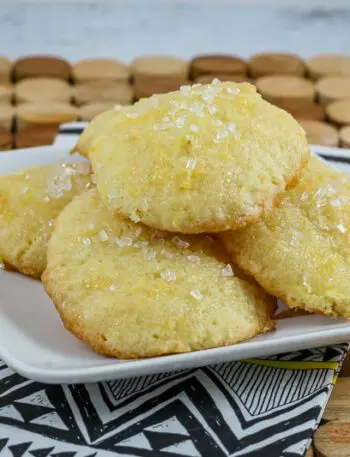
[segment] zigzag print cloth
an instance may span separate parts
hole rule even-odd
[[[308,350],[261,359],[219,364],[201,368],[95,384],[77,385],[49,385],[29,381],[14,372],[4,364],[0,364],[0,455],[4,457],[84,457],[133,456],[148,457],[255,457],[299,457],[304,455],[313,433],[318,424],[348,348],[347,343],[330,347]]]

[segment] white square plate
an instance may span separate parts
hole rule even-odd
[[[72,383],[89,382],[143,375],[157,372],[178,370],[202,365],[269,355],[276,353],[321,346],[350,340],[350,324],[319,316],[295,317],[277,321],[277,330],[243,343],[231,346],[183,354],[137,360],[124,361],[102,357],[91,350],[67,331],[63,326],[51,301],[45,293],[41,283],[14,272],[1,272],[0,277],[0,357],[10,366],[22,375],[41,382],[60,383]],[[48,146],[0,154],[0,174],[7,174],[26,166],[52,163],[62,161],[78,161],[80,157],[68,157],[68,153],[54,147]],[[346,161],[338,160],[343,170],[347,169]],[[338,150],[333,154],[346,155],[343,151]],[[325,150],[324,153],[330,154],[333,150]]]

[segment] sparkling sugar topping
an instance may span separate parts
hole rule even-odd
[[[102,230],[99,231],[99,237],[102,242],[104,242],[108,240],[109,239],[108,235],[106,231],[102,229]]]
[[[162,270],[161,275],[160,273],[162,279],[168,282],[171,282],[176,280],[176,273],[173,271],[168,269],[163,271]]]
[[[82,239],[82,243],[86,246],[87,246],[91,245],[91,241],[90,238],[86,237],[83,237]]]
[[[154,131],[162,131],[174,128],[182,129],[190,119],[193,122],[193,114],[199,118],[204,118],[207,112],[213,117],[213,125],[220,126],[214,122],[219,121],[223,127],[214,132],[213,143],[218,143],[226,139],[232,134],[236,139],[237,133],[235,123],[231,121],[226,124],[219,120],[214,118],[214,115],[219,112],[219,108],[217,104],[218,100],[225,92],[230,95],[237,95],[241,90],[236,87],[226,87],[220,84],[220,80],[214,79],[212,84],[204,85],[198,84],[183,86],[180,87],[180,91],[184,97],[188,97],[188,101],[184,100],[180,101],[174,100],[169,101],[170,107],[169,111],[156,123],[152,126]],[[188,127],[190,131],[195,133],[200,132],[200,127],[192,123]],[[193,99],[188,96],[198,96]]]
[[[115,239],[115,243],[120,247],[132,246],[133,242],[132,238],[128,237],[116,237]]]
[[[190,294],[195,300],[200,301],[203,299],[203,295],[201,293],[198,289],[194,289],[190,291]]]
[[[227,264],[225,268],[222,269],[222,275],[226,277],[231,277],[233,276],[233,272],[232,268],[230,264]]]
[[[172,238],[172,242],[178,247],[181,249],[185,249],[189,247],[190,245],[191,244],[183,240],[178,236],[176,236]]]
[[[347,233],[347,227],[342,222],[342,212],[340,210],[346,207],[349,203],[349,199],[347,195],[341,195],[342,184],[337,181],[321,185],[312,195],[314,201],[316,206],[316,210],[319,226],[322,230],[329,231],[337,230],[343,234]],[[303,200],[304,191],[301,200]],[[333,211],[329,212],[331,208]]]
[[[194,170],[196,166],[197,159],[195,158],[190,158],[189,160],[188,158],[186,165],[186,169],[190,170]]]
[[[187,260],[192,263],[196,263],[196,262],[200,261],[200,257],[195,255],[189,255],[188,257],[187,255]]]
[[[49,198],[59,198],[63,196],[65,192],[69,192],[72,188],[72,176],[76,175],[78,172],[76,169],[70,166],[64,164],[56,168],[58,172],[56,172],[48,178],[47,185],[45,192]],[[89,164],[79,164],[81,165],[88,166],[90,171]]]

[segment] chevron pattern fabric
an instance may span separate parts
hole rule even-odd
[[[298,457],[302,456],[319,421],[348,348],[347,343],[329,347],[284,354],[268,358],[220,364],[200,368],[95,384],[77,385],[47,385],[29,381],[14,372],[4,364],[0,363],[0,455],[18,457],[103,457],[107,456],[176,457],[222,457],[235,456]]]

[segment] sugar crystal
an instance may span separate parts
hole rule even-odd
[[[188,160],[186,165],[186,169],[191,170],[193,170],[196,166],[197,159],[195,158],[191,158],[189,159]]]
[[[91,245],[91,241],[90,238],[86,237],[83,237],[82,239],[82,243],[86,246],[87,246]]]
[[[107,241],[109,237],[108,236],[107,232],[103,229],[99,231],[99,237],[102,242],[103,242]]]
[[[344,233],[348,232],[347,231],[346,227],[342,224],[338,224],[337,227],[337,228],[340,232],[344,234]]]
[[[81,162],[76,165],[76,171],[80,174],[85,175],[89,175],[91,171],[91,168],[89,163],[85,162]]]
[[[139,116],[137,113],[127,113],[126,117],[127,116],[129,118],[135,119],[136,118]]]
[[[160,275],[161,275],[161,278],[168,282],[175,281],[176,279],[176,273],[173,271],[168,269],[163,271],[162,271]]]
[[[180,87],[180,89],[181,93],[185,95],[189,95],[191,92],[191,86],[188,85],[184,85]]]
[[[160,251],[160,255],[164,257],[165,258],[169,259],[169,260],[173,258],[174,256],[171,252],[166,250],[167,249],[163,249]]]
[[[143,199],[141,203],[140,207],[143,212],[146,212],[148,210],[149,206],[147,200]]]
[[[229,87],[226,89],[229,94],[233,95],[237,95],[240,91],[240,89],[236,87],[235,88],[231,87]]]
[[[189,247],[190,245],[191,244],[183,240],[178,236],[174,236],[172,239],[172,242],[178,247],[182,249],[185,249]]]
[[[187,257],[188,261],[192,263],[196,263],[196,262],[200,261],[200,257],[195,255],[190,255],[188,256]]]
[[[226,277],[231,277],[233,276],[233,272],[232,268],[230,264],[227,264],[222,270],[222,275]]]
[[[115,240],[115,242],[119,247],[132,246],[133,242],[132,238],[128,237],[116,237]]]
[[[227,125],[228,130],[232,133],[235,133],[236,131],[236,124],[233,122],[229,122]]]
[[[155,258],[156,256],[156,251],[150,248],[149,248],[145,250],[144,255],[144,259],[147,260],[151,260]]]
[[[194,289],[190,291],[190,294],[195,300],[200,301],[203,299],[203,295],[201,293],[198,289]]]

